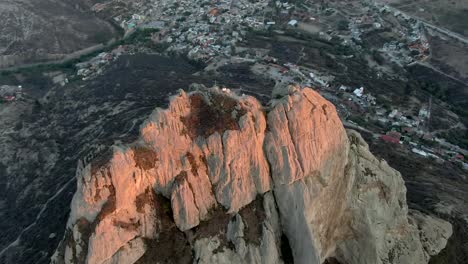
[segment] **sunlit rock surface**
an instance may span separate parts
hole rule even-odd
[[[55,263],[289,263],[320,263],[334,261],[341,263],[425,263],[443,248],[452,231],[447,222],[415,212],[408,217],[405,186],[400,174],[373,156],[360,136],[352,131],[346,132],[338,117],[334,106],[311,89],[290,88],[286,95],[271,102],[269,106],[263,106],[253,97],[235,95],[226,90],[210,89],[180,94],[172,98],[168,109],[156,109],[142,126],[139,139],[131,145],[116,145],[111,152],[87,164],[80,163],[77,170],[78,188],[73,200],[65,237],[51,260]]]

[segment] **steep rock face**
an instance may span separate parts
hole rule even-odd
[[[333,241],[342,237],[341,225],[345,224],[344,213],[345,204],[344,199],[350,196],[345,185],[350,184],[343,172],[347,162],[348,142],[345,131],[337,115],[333,105],[311,90],[306,89],[302,91],[292,91],[291,95],[273,103],[273,108],[268,115],[268,122],[270,130],[267,135],[265,148],[272,167],[272,175],[275,186],[274,190],[279,209],[281,213],[284,231],[290,240],[294,255],[294,259],[300,263],[306,263],[310,261],[317,263],[332,250]]]
[[[142,129],[142,142],[153,147],[161,162],[155,167],[156,191],[168,196],[176,203],[176,209],[198,211],[202,221],[209,208],[215,205],[215,197],[218,202],[231,212],[235,212],[252,201],[258,193],[264,193],[270,189],[271,181],[268,164],[262,150],[266,121],[259,103],[254,98],[248,97],[238,100],[221,93],[199,94],[188,95],[183,93],[173,100],[168,110],[156,111]],[[198,224],[199,219],[189,219],[180,222],[176,220],[181,229],[188,229]],[[213,192],[201,189],[213,184]],[[177,174],[177,185],[173,187],[172,182]],[[180,211],[182,218],[187,212]],[[187,196],[192,195],[193,203]]]
[[[194,246],[195,256],[195,262],[208,264],[211,263],[262,263],[266,264],[273,263],[282,263],[280,250],[278,250],[280,237],[281,233],[278,214],[272,193],[268,191],[263,198],[263,201],[257,200],[233,216],[227,225],[226,234],[226,238],[228,242],[228,247],[220,247],[221,241],[219,235],[203,238],[196,241]],[[221,248],[221,250],[216,249]]]
[[[400,175],[383,161],[379,161],[370,154],[364,141],[354,132],[346,133],[336,113],[334,106],[311,89],[300,89],[292,87],[286,97],[273,101],[266,111],[254,97],[233,95],[216,89],[180,94],[172,98],[168,109],[156,109],[141,129],[141,137],[129,146],[116,145],[111,153],[85,165],[80,163],[77,170],[78,190],[74,197],[66,235],[53,258],[54,263],[151,263],[155,262],[200,263],[282,263],[289,245],[296,263],[321,263],[332,257],[342,263],[427,263],[429,257],[442,249],[451,233],[451,225],[422,214],[409,223],[405,196],[406,190]]]
[[[445,247],[447,240],[452,233],[451,225],[446,221],[426,216],[414,210],[409,216],[406,200],[406,188],[400,174],[389,166],[384,160],[377,160],[369,151],[368,146],[357,132],[349,131],[348,136],[351,143],[345,174],[350,182],[350,196],[347,202],[348,210],[353,213],[348,215],[349,232],[348,238],[336,244],[335,255],[337,259],[352,263],[427,263],[431,256],[435,255]],[[424,237],[433,237],[430,241]]]

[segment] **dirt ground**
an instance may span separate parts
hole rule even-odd
[[[439,37],[432,37],[430,41],[432,56],[430,62],[432,64],[436,67],[449,74],[453,74],[454,76],[468,81],[468,46],[462,43],[449,40],[445,40]]]
[[[298,22],[298,29],[306,31],[308,33],[313,34],[317,34],[322,31],[323,31],[324,26],[319,24],[320,23],[304,23],[300,22],[299,24]]]
[[[114,25],[95,16],[82,1],[56,0],[43,0],[39,1],[29,0],[1,0],[0,5],[0,47],[0,67],[8,67],[42,61],[61,59],[65,55],[97,45],[106,43],[113,38],[118,38],[120,34]]]
[[[461,35],[468,36],[468,1],[464,0],[381,0],[378,2],[389,4],[409,14],[423,19],[438,26],[444,27]]]

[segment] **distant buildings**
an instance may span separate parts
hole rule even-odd
[[[23,90],[22,86],[3,85],[1,86],[0,87],[0,99],[6,102],[13,102],[19,99],[23,96]]]
[[[419,111],[419,117],[423,119],[428,118],[429,118],[430,114],[429,110],[425,107],[422,107]]]
[[[428,153],[420,149],[414,148],[412,148],[411,152],[412,150],[412,152],[422,156],[425,157],[429,156],[428,155]]]
[[[288,25],[296,27],[294,26],[297,26],[298,22],[298,21],[293,19],[294,20],[290,20],[288,23]]]
[[[400,139],[398,138],[393,137],[389,135],[381,135],[381,137],[380,137],[383,141],[395,144],[400,144]]]
[[[364,88],[362,87],[359,88],[354,90],[353,92],[357,97],[361,97],[362,96],[364,92]]]

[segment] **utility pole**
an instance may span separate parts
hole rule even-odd
[[[301,61],[304,56],[305,58],[305,53],[302,51],[304,51],[304,47],[302,47],[300,53],[301,54],[299,58],[298,59],[295,64],[298,65],[300,61]]]
[[[432,113],[431,114],[432,108],[432,95],[430,95],[428,109],[427,125],[428,132],[430,132],[430,124]]]

